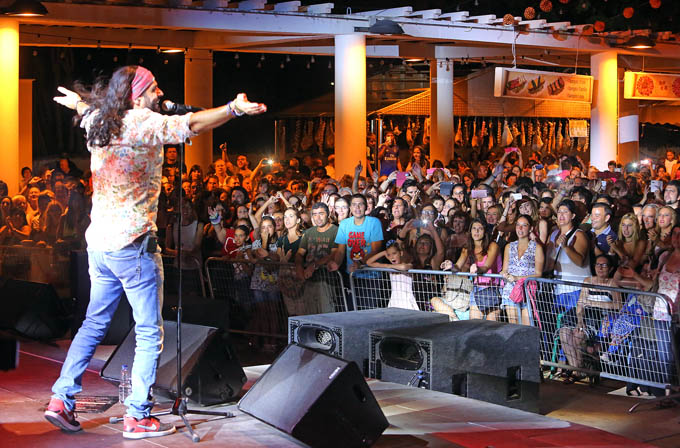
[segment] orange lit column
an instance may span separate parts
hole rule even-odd
[[[601,170],[606,170],[608,161],[617,159],[618,129],[618,93],[617,54],[615,50],[591,55],[591,74],[594,78],[594,85],[593,102],[591,108],[590,164]]]
[[[206,50],[188,49],[185,55],[185,103],[199,107],[208,108],[213,107],[212,101],[213,89],[213,60],[212,51]],[[192,145],[187,145],[185,155],[185,161],[188,170],[192,165],[197,164],[206,170],[213,161],[213,152],[212,131],[208,131],[192,139]],[[224,99],[225,104],[231,99]]]
[[[445,166],[453,156],[454,125],[453,118],[453,61],[440,60],[431,60],[430,67],[430,84],[431,92],[430,99],[431,129],[430,152],[430,161],[441,160]]]
[[[20,177],[19,154],[19,21],[12,19],[0,18],[0,83],[3,87],[0,97],[0,136],[2,136],[2,163],[0,163],[0,179],[7,183],[10,196],[17,193]]]
[[[619,132],[618,154],[619,162],[624,164],[640,160],[639,145],[639,101],[631,99],[624,99],[624,82],[623,82],[625,70],[622,68],[618,68],[619,80],[619,99],[618,103],[619,129],[621,132],[625,126],[635,126],[636,135],[630,135],[629,133]],[[624,133],[628,138],[622,139]],[[638,137],[633,139],[629,137]]]
[[[366,58],[365,35],[357,34],[335,36],[335,159],[336,179],[345,174],[353,175],[356,165],[360,160],[365,170],[366,164]]]

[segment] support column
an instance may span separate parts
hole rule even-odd
[[[454,148],[453,144],[454,136],[453,103],[453,61],[448,61],[441,59],[430,60],[430,80],[431,98],[430,108],[431,128],[430,151],[430,161],[439,160],[443,162],[445,166],[453,158],[454,152]]]
[[[601,170],[606,170],[608,161],[617,159],[618,127],[618,91],[617,54],[614,50],[591,55],[591,73],[594,78],[594,84],[593,101],[591,109],[590,164]]]
[[[0,83],[3,87],[0,97],[0,136],[2,136],[2,163],[0,163],[0,179],[7,183],[10,196],[18,193],[20,176],[19,153],[19,23],[16,19],[0,18]]]
[[[639,147],[639,100],[624,99],[624,84],[623,82],[625,70],[619,67],[618,72],[619,85],[618,96],[618,116],[624,120],[623,126],[635,126],[634,132],[637,137],[633,140],[622,142],[619,137],[618,150],[618,157],[620,162],[624,164],[640,160]],[[620,121],[619,128],[622,129],[622,124]]]
[[[185,55],[185,103],[198,107],[209,108],[213,107],[212,101],[213,89],[213,56],[211,51],[205,50],[188,49]],[[192,139],[192,145],[186,147],[185,160],[188,169],[195,164],[199,164],[205,171],[213,161],[213,150],[212,131],[208,131]]]
[[[350,35],[341,35],[335,36],[335,161],[336,179],[345,174],[353,175],[356,165],[360,160],[365,170],[366,164],[366,58],[365,35],[357,33]]]
[[[32,93],[33,79],[21,79],[19,82],[19,154],[18,162],[21,169],[25,166],[33,169],[32,150],[33,150],[32,139],[32,127],[33,97]]]

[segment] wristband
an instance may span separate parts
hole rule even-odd
[[[230,112],[228,113],[233,117],[239,117],[245,114],[245,112],[242,112],[238,111],[234,104],[234,101],[230,101],[227,105],[227,109],[228,108]]]

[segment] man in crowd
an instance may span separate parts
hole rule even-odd
[[[297,279],[306,283],[303,295],[309,314],[332,312],[336,311],[335,305],[329,299],[334,296],[329,290],[330,286],[324,279],[324,275],[321,269],[326,268],[330,271],[338,270],[338,266],[333,256],[333,251],[337,246],[335,242],[338,227],[331,223],[328,206],[322,202],[317,202],[311,208],[311,218],[314,226],[305,231],[302,237],[298,251],[295,257]]]
[[[367,204],[366,198],[361,194],[355,194],[351,196],[350,207],[351,216],[340,223],[335,241],[338,246],[334,261],[338,265],[342,264],[343,258],[346,258],[347,274],[352,273],[364,265],[370,254],[380,250],[383,242],[383,234],[381,222],[377,218],[365,215]],[[358,282],[358,288],[355,288],[357,295],[354,299],[359,307],[367,306],[376,293],[369,288],[370,280],[378,277],[372,272],[361,272],[354,275]],[[334,270],[330,265],[329,270]]]

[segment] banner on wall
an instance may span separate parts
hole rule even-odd
[[[592,103],[593,77],[591,76],[559,73],[542,71],[526,70],[502,67],[495,68],[494,91],[494,97],[510,97],[528,99],[576,102]]]
[[[661,100],[680,100],[680,75],[643,72],[626,72],[624,76],[624,99]]]

